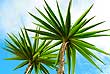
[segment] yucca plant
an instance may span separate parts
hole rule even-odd
[[[58,56],[56,55],[58,54],[54,53],[60,49],[55,49],[51,50],[51,48],[52,48],[59,44],[61,42],[54,43],[56,44],[51,45],[49,44],[53,41],[51,40],[45,41],[47,40],[42,41],[42,43],[38,41],[40,40],[38,39],[34,39],[34,40],[33,44],[31,39],[30,39],[28,34],[26,30],[22,30],[21,28],[21,33],[18,34],[20,35],[8,34],[8,35],[11,40],[10,42],[10,40],[6,40],[7,45],[7,49],[6,47],[5,50],[11,52],[13,55],[14,53],[14,56],[10,58],[6,58],[6,60],[19,60],[23,61],[22,63],[17,66],[14,70],[19,69],[17,68],[25,67],[23,66],[28,65],[26,69],[25,74],[31,74],[31,73],[34,68],[35,74],[50,74],[48,70],[50,68],[45,67],[47,66],[53,69],[57,67],[54,66],[55,62],[55,58]],[[38,37],[39,36],[38,34],[34,35]]]
[[[29,14],[39,22],[41,24],[35,23],[34,24],[46,30],[42,31],[31,29],[26,29],[26,30],[37,33],[41,35],[40,37],[34,37],[37,39],[52,40],[61,41],[61,48],[59,52],[59,55],[57,61],[59,64],[58,74],[64,74],[64,53],[66,52],[68,68],[68,74],[74,74],[76,61],[76,51],[77,51],[81,54],[91,63],[97,68],[101,71],[102,71],[98,66],[93,59],[95,58],[96,59],[102,63],[104,64],[102,60],[91,51],[91,50],[95,50],[96,51],[104,54],[109,55],[109,54],[98,48],[94,45],[83,40],[85,38],[97,37],[106,36],[110,36],[106,34],[99,34],[101,33],[109,30],[109,29],[94,31],[88,31],[91,29],[105,22],[103,21],[92,25],[86,26],[94,17],[89,18],[91,19],[86,19],[85,17],[89,11],[90,11],[93,6],[92,4],[78,19],[74,24],[71,24],[71,14],[70,10],[71,8],[72,0],[69,1],[68,9],[67,11],[66,20],[64,21],[58,2],[56,1],[59,17],[58,15],[57,17],[51,8],[45,0],[44,1],[46,6],[44,6],[44,8],[47,14],[47,17],[42,11],[37,8],[36,8],[37,10],[42,16],[45,20],[45,21],[39,17],[34,15],[33,14],[29,12]],[[72,72],[70,71],[71,69],[72,71]],[[72,66],[72,70],[71,68]]]

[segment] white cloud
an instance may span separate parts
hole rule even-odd
[[[34,3],[32,4],[36,3],[29,0],[21,0],[17,1],[13,0],[9,2],[8,1],[3,4],[2,7],[1,14],[1,18],[0,22],[2,25],[2,29],[3,27],[5,32],[6,30],[6,34],[8,32],[14,32],[18,31],[18,29],[21,24],[21,17],[26,17],[27,19],[26,12],[27,14],[26,10],[30,10],[34,8],[31,8],[35,6],[31,4]],[[32,5],[29,5],[30,4]]]
[[[110,0],[95,0],[94,3],[94,14],[98,16],[96,17],[102,18],[100,19],[105,19],[109,21],[110,21],[110,8],[109,10],[110,4]]]
[[[97,12],[96,10],[97,15],[101,16],[108,17],[110,18],[110,12],[109,8],[110,4],[109,5],[110,1],[110,0],[97,0],[95,1],[95,5]]]
[[[36,13],[35,7],[37,7],[41,9],[43,8],[44,2],[43,0],[11,0],[10,2],[6,1],[4,2],[6,3],[2,4],[2,8],[0,13],[1,19],[0,17],[0,22],[2,25],[2,27],[6,33],[8,32],[12,32],[19,31],[19,29],[17,29],[23,25],[20,24],[22,24],[29,28],[34,28],[34,25],[32,25],[32,21],[33,21],[32,17],[26,12],[28,11],[29,12]],[[46,0],[51,6],[52,8],[56,9],[54,5],[55,4],[55,0],[54,1],[50,0]],[[58,0],[59,2],[62,0]]]
[[[110,1],[110,0],[94,0],[94,5],[89,15],[90,16],[96,15],[95,16],[97,17],[90,23],[96,23],[100,21],[106,21],[106,22],[99,26],[98,26],[95,28],[93,28],[97,30],[104,29],[110,29],[110,9],[109,11],[110,3],[109,5]],[[109,42],[110,44],[110,37],[102,37],[100,38],[92,39],[91,41],[95,44],[99,46],[99,47],[104,49],[109,52],[110,52],[109,48],[110,50]],[[110,34],[110,30],[109,32],[106,33]]]

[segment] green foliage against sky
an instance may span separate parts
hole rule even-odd
[[[100,49],[99,49],[94,45],[83,40],[85,38],[97,37],[106,36],[110,36],[106,34],[100,34],[100,33],[110,30],[110,29],[91,31],[88,32],[88,30],[93,28],[105,22],[104,21],[85,27],[85,25],[87,25],[94,17],[94,16],[88,19],[86,18],[85,17],[89,11],[90,11],[93,6],[92,4],[76,21],[77,22],[72,22],[71,19],[71,13],[70,9],[71,9],[72,0],[69,1],[68,9],[67,12],[66,19],[64,22],[63,14],[62,14],[59,6],[57,1],[56,0],[57,8],[59,16],[56,16],[55,14],[46,1],[44,0],[46,6],[44,6],[45,11],[47,14],[47,16],[39,9],[36,8],[37,10],[42,16],[46,21],[42,20],[42,18],[38,18],[40,17],[33,15],[32,13],[28,13],[39,22],[40,22],[40,24],[36,23],[33,23],[36,25],[46,30],[47,31],[41,31],[30,29],[26,29],[29,31],[33,32],[38,33],[43,36],[38,37],[40,38],[38,39],[47,40],[58,40],[62,41],[62,46],[65,43],[67,43],[66,48],[64,48],[67,54],[66,53],[67,58],[66,58],[68,66],[68,74],[70,74],[71,66],[72,68],[72,74],[74,74],[76,61],[76,51],[77,51],[81,54],[90,62],[97,68],[101,71],[102,71],[97,65],[93,59],[94,58],[98,60],[99,61],[104,64],[102,60],[97,57],[99,56],[97,56],[92,52],[89,50],[94,50],[101,53],[108,55],[109,55],[109,54]],[[57,19],[60,18],[60,20]],[[61,56],[57,57],[60,58],[60,57]],[[73,23],[75,24],[70,24]]]
[[[39,70],[43,72],[48,74],[49,73],[48,69],[44,66],[44,64],[52,68],[56,68],[56,65],[60,62],[60,58],[65,58],[60,56],[63,54],[59,53],[57,54],[53,52],[55,52],[59,50],[60,53],[62,51],[57,48],[55,49],[50,49],[56,46],[62,44],[61,49],[63,49],[66,53],[65,55],[67,56],[65,62],[67,62],[68,68],[68,74],[70,74],[72,70],[72,74],[74,74],[75,70],[76,60],[76,55],[78,51],[82,56],[83,56],[98,69],[101,71],[102,71],[99,67],[94,60],[95,59],[102,63],[103,64],[105,64],[99,57],[94,54],[91,50],[99,52],[103,54],[109,55],[109,54],[98,48],[94,45],[82,39],[94,37],[110,36],[110,35],[104,34],[100,34],[103,32],[109,31],[110,29],[98,30],[94,31],[90,31],[90,29],[91,29],[105,22],[105,21],[98,22],[98,23],[87,26],[92,19],[94,19],[94,16],[90,18],[85,18],[86,16],[93,6],[92,4],[90,7],[75,21],[77,22],[72,22],[71,11],[72,0],[69,1],[68,10],[67,8],[66,14],[67,12],[66,18],[63,18],[64,15],[63,14],[60,9],[60,7],[57,1],[56,2],[58,12],[59,16],[56,16],[56,15],[51,8],[48,3],[44,0],[46,6],[44,6],[44,9],[47,14],[47,17],[40,9],[36,8],[36,9],[38,12],[43,18],[36,16],[29,12],[30,15],[38,21],[33,23],[41,28],[41,30],[35,29],[29,29],[21,30],[21,34],[19,34],[19,39],[16,35],[12,34],[13,35],[9,34],[9,36],[12,41],[12,44],[10,41],[6,40],[7,42],[7,46],[6,50],[16,55],[14,56],[16,57],[8,58],[6,59],[9,60],[21,60],[25,61],[15,68],[16,69],[23,67],[23,66],[28,64],[27,70],[30,66],[32,68],[29,70],[31,73],[31,70],[35,69],[36,74],[39,73]],[[33,37],[34,43],[32,43],[28,35],[27,30],[35,33],[36,34],[34,38]],[[54,40],[58,41],[54,44],[52,45],[50,45],[53,40]],[[39,46],[39,39],[43,40],[43,41]],[[65,45],[65,47],[62,46]],[[43,20],[44,19],[46,20]],[[73,23],[75,24],[72,24]],[[43,29],[45,30],[42,30]]]
[[[18,69],[25,66],[26,65],[28,65],[27,69],[30,66],[31,67],[30,74],[33,69],[34,69],[36,74],[39,74],[40,72],[42,73],[49,74],[49,72],[47,68],[46,66],[45,68],[45,65],[48,66],[48,67],[53,69],[57,67],[54,66],[54,64],[56,60],[55,57],[56,59],[57,55],[55,52],[59,50],[58,48],[56,49],[50,49],[59,44],[59,42],[58,42],[53,45],[51,45],[49,44],[53,41],[51,40],[48,41],[44,40],[43,39],[42,43],[40,42],[39,44],[39,39],[34,39],[34,43],[32,43],[32,40],[30,40],[29,36],[26,30],[22,30],[21,28],[21,35],[20,32],[18,36],[17,36],[13,34],[8,34],[8,35],[11,40],[12,41],[6,40],[7,44],[7,48],[4,50],[6,50],[12,53],[13,55],[14,53],[14,56],[10,58],[6,58],[6,60],[20,60],[23,62],[17,66],[14,70]],[[40,35],[36,34],[34,35],[38,37]]]

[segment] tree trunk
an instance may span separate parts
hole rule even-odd
[[[64,74],[64,56],[65,50],[67,46],[67,43],[69,42],[63,42],[62,46],[61,47],[60,54],[59,63],[58,74]]]
[[[26,69],[25,74],[29,74],[30,71],[32,67],[32,65],[33,64],[29,63],[27,68]]]

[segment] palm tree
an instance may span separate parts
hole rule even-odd
[[[50,45],[50,42],[51,44],[52,40],[45,41],[47,40],[42,41],[42,43],[38,41],[40,40],[38,39],[34,39],[34,41],[33,45],[26,30],[22,30],[21,28],[21,34],[20,32],[18,36],[13,34],[8,34],[8,35],[11,40],[10,42],[10,40],[6,40],[7,44],[7,48],[5,48],[5,50],[10,52],[15,55],[13,56],[15,57],[7,58],[5,59],[8,60],[22,60],[23,62],[17,66],[14,70],[19,69],[17,68],[25,67],[23,66],[28,65],[28,67],[26,69],[25,74],[31,74],[31,73],[33,69],[35,70],[35,74],[39,74],[41,71],[41,74],[43,73],[44,74],[50,74],[46,66],[47,66],[53,69],[57,67],[54,66],[55,62],[55,58],[58,56],[56,55],[58,54],[54,53],[60,49],[55,49],[51,50],[51,48],[52,48],[59,44],[60,42],[55,43],[54,45]],[[38,37],[39,36],[38,34],[34,35]],[[19,35],[19,39],[18,37]]]
[[[53,11],[46,1],[44,0],[46,6],[44,6],[44,8],[47,14],[47,16],[40,10],[37,8],[36,8],[37,10],[42,16],[45,20],[45,21],[37,16],[36,16],[29,12],[29,14],[39,22],[40,22],[40,24],[34,23],[36,25],[46,30],[42,31],[31,29],[26,29],[26,30],[37,33],[41,35],[40,37],[34,37],[37,38],[47,40],[52,40],[61,41],[61,48],[59,52],[59,56],[57,60],[57,64],[58,62],[59,64],[58,74],[64,74],[64,53],[66,52],[68,68],[68,74],[70,74],[71,66],[72,68],[72,74],[74,74],[76,61],[76,51],[77,51],[81,54],[91,63],[97,68],[101,71],[102,71],[94,61],[93,59],[95,58],[96,59],[102,63],[104,64],[103,61],[92,52],[91,51],[91,50],[95,50],[96,51],[104,54],[109,55],[109,54],[98,48],[94,45],[83,40],[85,38],[97,37],[106,36],[110,36],[106,34],[99,34],[101,33],[109,30],[109,29],[94,31],[89,31],[90,29],[95,27],[96,26],[101,24],[105,22],[104,21],[88,26],[84,26],[87,24],[95,17],[91,17],[90,19],[86,19],[85,17],[90,10],[93,6],[92,4],[76,21],[76,22],[73,23],[75,24],[71,24],[71,14],[70,10],[71,8],[72,0],[69,1],[69,2],[66,18],[65,23],[58,3],[57,1],[56,1],[59,17],[60,20],[58,20],[58,18]]]

